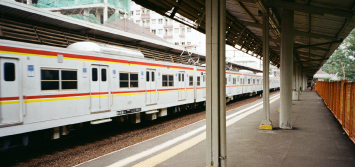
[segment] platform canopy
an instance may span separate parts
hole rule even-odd
[[[17,2],[8,0],[0,1],[0,39],[4,39],[20,41],[47,45],[59,47],[66,47],[73,43],[87,40],[130,48],[139,50],[144,54],[145,58],[155,59],[153,60],[180,63],[187,63],[191,57],[194,61],[198,60],[199,64],[202,65],[205,63],[206,59],[205,55],[197,52],[189,51],[190,55],[188,55],[184,46],[173,45],[162,39],[153,38],[153,34],[144,28],[134,25],[130,27],[127,19],[118,21],[120,21],[119,25],[114,26],[109,24],[105,25],[100,25],[67,16],[57,13],[48,11],[43,9]],[[249,70],[255,73],[263,71],[260,70],[228,62],[226,66],[239,70]]]
[[[276,66],[280,66],[280,53],[281,11],[285,9],[294,11],[294,62],[298,63],[304,72],[309,76],[313,76],[318,70],[332,54],[355,26],[354,11],[355,2],[348,0],[297,0],[293,1],[279,0],[226,0],[226,7],[227,11],[226,22],[226,44],[230,45],[256,57],[262,57],[262,13],[266,10],[270,10],[269,24],[270,28],[270,63]],[[133,0],[138,4],[165,16],[171,18],[195,29],[205,34],[205,1],[201,0]]]

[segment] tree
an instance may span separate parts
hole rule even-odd
[[[338,77],[342,79],[343,79],[343,72],[341,63],[343,62],[345,66],[344,68],[345,72],[345,78],[350,81],[353,82],[355,81],[355,60],[354,62],[355,56],[355,29],[353,30],[352,30],[348,36],[343,42],[334,52],[321,68],[324,71],[330,74],[334,74],[338,73]]]

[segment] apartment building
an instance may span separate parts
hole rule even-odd
[[[194,50],[200,53],[205,53],[206,43],[205,35],[191,28],[169,18],[163,16],[155,12],[148,9],[142,7],[138,5],[131,1],[131,19],[137,24],[147,29],[154,34],[174,45],[182,45],[189,46],[189,49]]]

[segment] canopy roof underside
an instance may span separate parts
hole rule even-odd
[[[320,68],[352,30],[355,26],[354,13],[354,8],[355,2],[347,0],[295,0],[294,2],[279,0],[269,0],[265,3],[260,0],[226,0],[227,15],[226,22],[226,44],[230,45],[256,57],[262,57],[262,13],[269,9],[270,13],[269,25],[270,27],[270,60],[272,65],[280,66],[280,50],[281,14],[283,9],[294,10],[294,61],[299,64],[303,70],[308,76],[312,76]],[[197,30],[203,33],[205,32],[205,2],[202,0],[133,0],[138,4],[151,10],[180,22]]]

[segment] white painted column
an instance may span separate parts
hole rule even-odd
[[[297,92],[299,88],[299,64],[297,63],[295,63],[295,88],[294,88]]]
[[[259,127],[261,129],[265,129],[272,130],[272,123],[270,120],[270,114],[269,95],[269,12],[267,9],[267,12],[263,14],[263,119]]]
[[[293,52],[294,30],[293,32],[294,26],[294,12],[290,10],[283,9],[282,15],[281,28],[281,59],[280,57],[281,65],[281,77],[280,106],[280,114],[279,127],[282,129],[292,129],[292,93],[293,59]]]
[[[103,23],[105,23],[108,19],[108,1],[106,0],[104,0],[104,4],[103,17]]]
[[[298,86],[299,84],[298,91],[300,91],[300,87],[302,87],[303,90],[303,83],[302,85],[303,81],[302,80],[303,76],[302,78],[303,75],[301,67],[299,65],[299,68],[298,75],[299,73],[298,78],[298,84],[299,82]]]
[[[225,53],[226,23],[226,0],[206,0],[206,72],[206,137],[207,141],[206,152],[206,166],[211,167],[209,166],[217,167],[219,166],[226,167],[226,108],[225,69]]]

